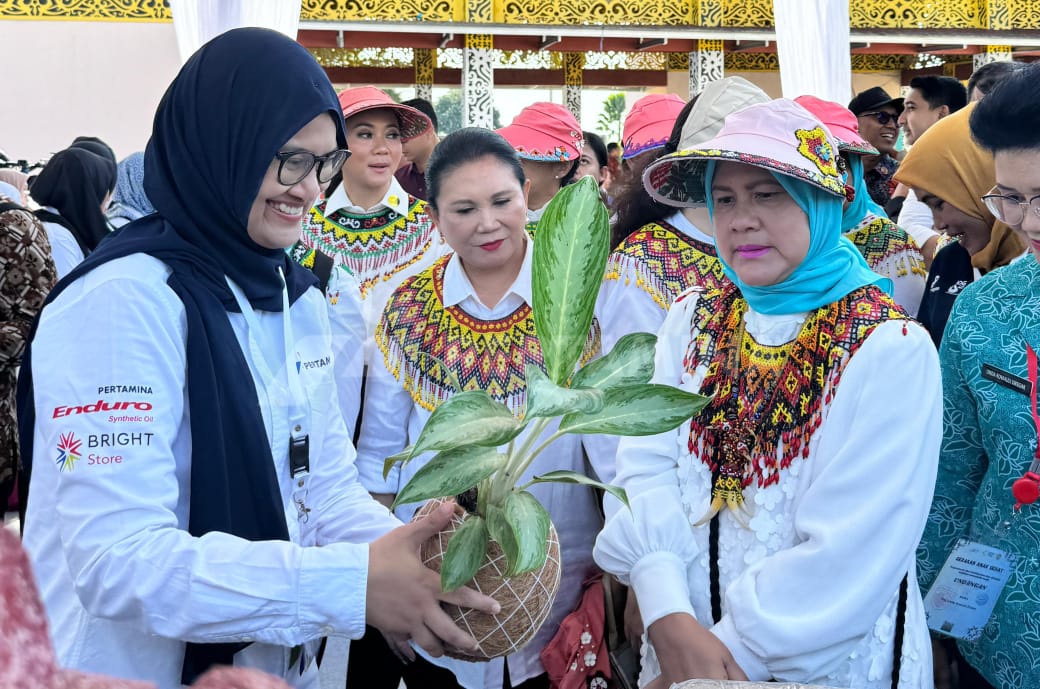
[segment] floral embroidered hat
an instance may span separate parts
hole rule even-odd
[[[580,125],[572,113],[563,106],[548,102],[537,102],[524,108],[509,125],[496,131],[511,144],[520,158],[543,162],[559,162],[576,160],[580,157],[583,144],[583,137]]]
[[[401,131],[402,140],[407,141],[421,135],[432,128],[432,122],[425,114],[414,108],[395,102],[389,94],[373,86],[364,86],[346,89],[338,94],[338,98],[345,120],[361,112],[374,109],[387,109],[392,111],[398,119]]]
[[[650,94],[637,100],[624,120],[623,133],[623,159],[629,159],[647,151],[662,147],[667,143],[676,119],[685,105],[685,100],[674,94]]]
[[[729,115],[718,134],[696,147],[662,157],[648,166],[643,175],[643,186],[656,201],[674,206],[696,206],[706,203],[704,176],[708,161],[737,162],[762,168],[799,179],[838,196],[844,196],[844,184],[838,168],[839,155],[836,142],[823,125],[804,108],[791,100],[779,99],[765,103],[753,105]]]
[[[879,155],[879,151],[861,136],[858,129],[858,118],[847,108],[835,102],[823,100],[811,95],[798,96],[794,101],[803,107],[823,123],[837,142],[840,151],[852,153],[858,155]]]

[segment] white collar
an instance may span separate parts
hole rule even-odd
[[[452,253],[445,269],[443,289],[443,302],[446,307],[454,306],[470,298],[481,303],[473,287],[457,254]],[[525,252],[524,259],[519,272],[513,283],[500,300],[500,304],[512,294],[518,295],[527,305],[532,305],[531,283],[532,279],[533,241],[525,234]],[[489,305],[493,309],[498,305]]]
[[[547,207],[549,203],[547,203],[540,208],[536,209],[528,209],[527,214],[528,222],[535,223],[539,222]]]
[[[406,216],[409,208],[409,196],[396,178],[392,177],[388,190],[381,200],[371,208],[363,208],[351,201],[344,184],[340,184],[330,197],[326,200],[325,207],[326,215],[342,210],[353,213],[368,213],[384,207],[394,211],[399,215]]]

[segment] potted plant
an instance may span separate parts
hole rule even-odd
[[[384,475],[397,463],[405,464],[428,452],[436,453],[399,492],[394,505],[430,501],[420,515],[444,498],[470,492],[467,509],[458,508],[452,526],[424,545],[423,559],[440,573],[444,591],[469,584],[499,600],[503,609],[497,617],[458,608],[449,612],[480,642],[479,654],[468,659],[482,660],[514,652],[532,638],[548,614],[558,585],[560,568],[559,548],[548,512],[526,488],[541,482],[578,483],[600,488],[628,504],[623,490],[572,471],[553,471],[518,485],[519,480],[534,459],[556,439],[566,434],[651,435],[674,429],[697,413],[709,399],[665,385],[651,384],[656,337],[646,333],[631,334],[619,340],[611,352],[575,371],[592,326],[594,307],[610,249],[608,216],[593,179],[587,177],[556,194],[542,217],[533,250],[532,307],[545,368],[526,367],[527,407],[522,419],[481,390],[457,392],[434,411],[413,446],[385,460]],[[544,441],[541,436],[558,420],[558,427]]]

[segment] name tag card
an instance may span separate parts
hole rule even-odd
[[[1016,563],[1016,556],[1008,554],[1001,549],[961,539],[957,544],[924,599],[924,605],[929,629],[955,638],[973,641],[979,638]]]

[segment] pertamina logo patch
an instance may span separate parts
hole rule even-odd
[[[76,438],[74,432],[60,435],[60,439],[57,445],[58,455],[55,461],[58,466],[60,472],[71,471],[75,468],[75,464],[80,460],[82,441]]]

